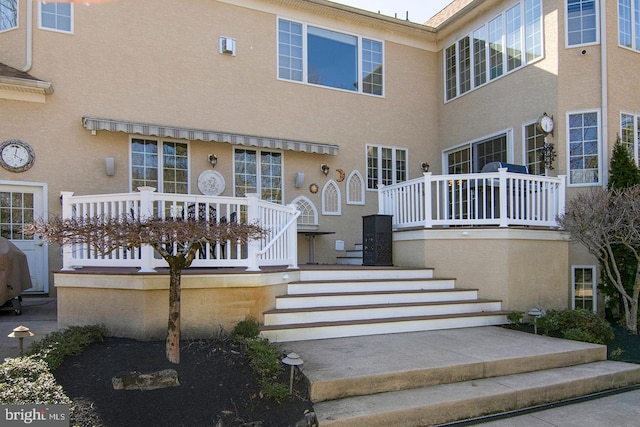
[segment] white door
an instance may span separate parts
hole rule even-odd
[[[0,235],[8,239],[26,254],[33,287],[26,291],[26,293],[48,293],[48,266],[47,251],[41,240],[30,236],[24,236],[23,227],[34,220],[46,218],[45,185],[12,183],[5,181],[0,185]]]

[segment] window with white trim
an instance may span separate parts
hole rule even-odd
[[[516,4],[444,49],[445,79],[445,100],[450,100],[502,76],[529,64],[543,56],[542,40],[543,40],[542,0],[522,0]]]
[[[18,9],[18,5],[17,0],[0,0],[0,31],[4,31],[12,29],[17,28]]]
[[[131,189],[135,190],[142,186],[148,186],[156,188],[158,192],[186,194],[189,192],[189,168],[188,145],[184,143],[151,139],[131,138]]]
[[[297,221],[298,227],[299,229],[312,228],[317,228],[319,223],[318,220],[318,213],[317,209],[315,205],[310,199],[305,196],[298,196],[290,203],[295,205],[300,212]]]
[[[337,184],[334,180],[329,180],[324,186],[322,192],[322,215],[341,215],[341,193],[339,188]]]
[[[638,166],[640,163],[640,152],[639,148],[640,134],[640,116],[626,113],[621,113],[620,134],[620,138],[621,144],[627,148],[630,156]]]
[[[620,46],[636,50],[640,50],[640,0],[618,0],[618,16],[619,44]]]
[[[592,185],[600,183],[600,120],[598,111],[589,111],[591,112],[568,113],[568,155],[569,185]]]
[[[488,163],[499,161],[500,162],[508,162],[508,133],[502,133],[491,137],[460,146],[445,152],[446,163],[445,168],[448,174],[476,173],[481,171],[484,166]]]
[[[566,27],[566,42],[567,46],[577,46],[587,44],[599,43],[599,21],[598,0],[566,0],[565,29]]]
[[[531,124],[525,125],[524,130],[524,143],[525,165],[528,167],[529,173],[537,175],[545,175],[546,172],[543,158],[545,139],[545,134],[541,132],[537,125],[537,121]]]
[[[282,154],[278,152],[273,152],[264,150],[242,149],[234,149],[234,188],[236,197],[241,197],[251,193],[257,193],[262,200],[278,203],[282,203],[283,180],[282,179]]]
[[[69,33],[73,32],[73,3],[55,2],[48,2],[40,1],[39,4],[40,11],[39,16],[39,28],[52,30]]]
[[[384,93],[383,56],[383,42],[284,19],[278,19],[278,78],[350,91],[382,96]]]
[[[367,189],[376,189],[383,185],[389,185],[405,181],[407,180],[407,157],[408,153],[407,149],[371,145],[367,145]]]
[[[591,265],[587,266],[572,266],[572,309],[584,309],[596,312],[597,310],[597,283],[596,266]]]
[[[353,170],[349,175],[346,181],[346,203],[352,205],[365,205],[365,185],[364,180],[362,176],[358,170]]]

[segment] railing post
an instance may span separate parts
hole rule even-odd
[[[561,216],[565,214],[566,200],[566,175],[559,175],[558,178],[560,179],[558,195],[558,199],[557,216]]]
[[[153,216],[153,201],[155,188],[151,187],[138,187],[140,195],[140,199],[138,216],[139,216],[138,220],[142,221],[146,219],[151,219]],[[141,264],[138,272],[142,273],[153,272],[157,271],[153,268],[154,259],[154,250],[152,246],[148,245],[142,245],[140,249],[141,253]]]
[[[424,178],[424,183],[423,181],[424,189],[424,205],[423,203],[424,211],[424,228],[433,228],[432,199],[432,172],[423,172]]]
[[[289,269],[298,269],[299,267],[297,261],[298,256],[297,243],[297,220],[289,229],[287,233],[287,255],[290,261]],[[291,208],[293,215],[297,210],[297,206],[294,204],[287,205]]]
[[[499,227],[508,227],[509,224],[508,219],[508,203],[507,180],[507,168],[498,168],[499,178],[499,216],[500,214],[499,223]]]
[[[378,188],[378,214],[387,214],[386,209],[385,199],[386,197],[386,193],[384,190],[385,185],[381,184]]]
[[[72,245],[62,245],[62,267],[61,271],[74,271],[73,264],[73,249]],[[62,205],[62,219],[70,219],[73,215],[73,211],[71,201],[71,197],[75,193],[71,192],[61,191]]]
[[[247,199],[247,224],[255,223],[261,226],[264,226],[259,216],[259,201],[258,194],[254,193],[244,195]],[[260,252],[261,246],[260,240],[251,240],[247,242],[248,255],[247,260],[247,271],[260,271],[258,263],[258,253]]]

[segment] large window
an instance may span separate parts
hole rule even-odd
[[[540,131],[536,122],[525,126],[524,145],[525,163],[530,173],[538,175],[545,175],[546,171],[543,159],[545,139],[545,134]]]
[[[572,271],[572,308],[577,309],[584,309],[592,311],[597,311],[597,285],[596,266],[573,266]]]
[[[640,0],[618,0],[618,7],[619,31],[619,45],[625,47],[637,50],[640,50]]]
[[[599,112],[585,112],[583,113],[572,113],[568,115],[569,155],[569,184],[574,185],[592,185],[600,183],[600,163]]]
[[[620,136],[621,144],[625,146],[629,152],[630,157],[635,161],[636,165],[640,164],[639,162],[640,158],[639,141],[640,143],[640,116],[631,114],[621,113]]]
[[[179,193],[184,194],[188,193],[188,149],[187,144],[174,142],[133,138],[131,145],[131,183],[132,191],[142,186],[151,186],[164,193]]]
[[[73,32],[73,6],[71,3],[55,2],[47,2],[41,1],[39,4],[40,9],[39,20],[40,28],[55,30],[69,33]]]
[[[567,46],[573,46],[596,43],[598,42],[599,24],[598,1],[594,0],[566,0],[567,9],[566,10],[566,34]]]
[[[383,96],[383,46],[382,42],[287,20],[278,19],[278,77],[282,79],[302,82],[351,91]]]
[[[278,203],[282,203],[282,154],[274,152],[243,149],[236,149],[234,152],[234,182],[235,196],[240,197],[250,193],[257,193],[262,200]]]
[[[383,185],[389,185],[405,181],[407,180],[407,149],[377,146],[367,146],[367,189],[376,189]]]
[[[15,28],[17,27],[18,6],[17,0],[0,0],[0,31],[3,31]]]
[[[445,99],[450,100],[482,85],[530,63],[542,57],[543,54],[542,0],[523,0],[514,6],[506,10],[469,34],[464,35],[455,43],[444,49],[445,61]]]
[[[458,147],[446,153],[446,159],[447,163],[446,167],[447,173],[452,174],[475,173],[480,172],[486,164],[497,161],[506,163],[508,160],[508,135],[505,133],[490,138],[470,143],[461,147]]]

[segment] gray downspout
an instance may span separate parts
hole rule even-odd
[[[32,65],[32,56],[33,34],[33,27],[32,23],[33,19],[33,7],[32,0],[27,0],[26,33],[26,50],[25,54],[26,58],[26,65],[20,71],[27,72],[31,69]]]
[[[601,112],[602,130],[601,134],[603,139],[602,144],[602,182],[605,189],[608,185],[609,173],[609,167],[608,160],[609,156],[608,131],[608,77],[607,54],[607,37],[606,14],[606,0],[600,0],[600,20],[601,72]]]

